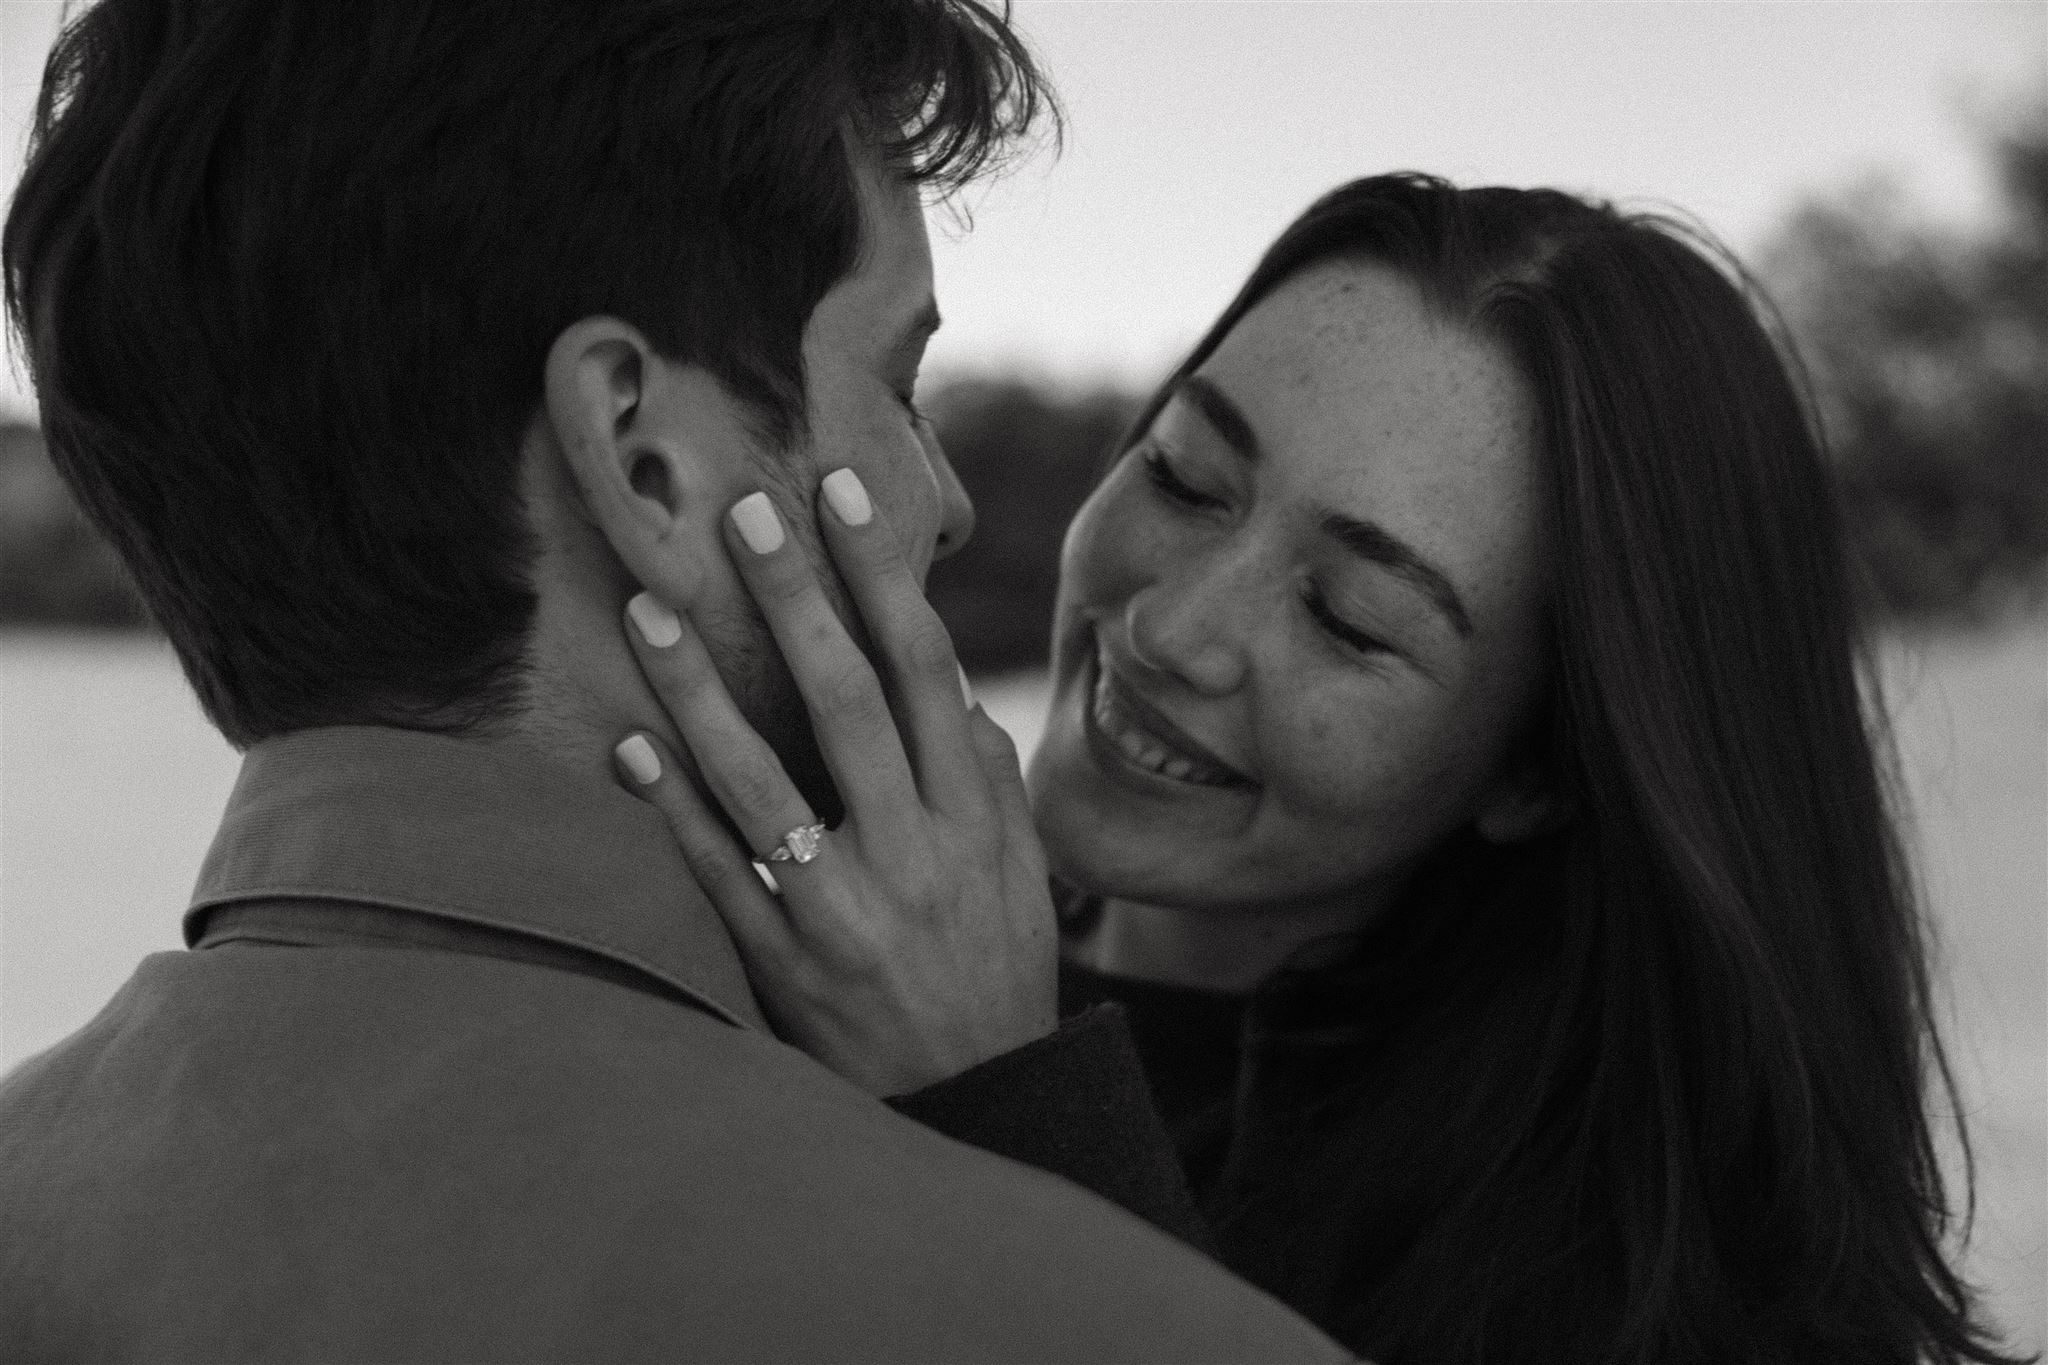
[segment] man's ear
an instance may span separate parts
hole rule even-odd
[[[563,330],[551,346],[544,371],[543,415],[593,524],[639,583],[677,606],[693,600],[702,584],[703,537],[684,532],[706,486],[705,454],[687,433],[686,396],[678,392],[673,366],[662,360],[636,328],[614,317],[585,317]]]
[[[1561,787],[1551,766],[1531,744],[1509,762],[1502,774],[1482,798],[1475,819],[1476,828],[1484,840],[1501,846],[1521,842],[1562,828],[1575,814],[1576,802]]]

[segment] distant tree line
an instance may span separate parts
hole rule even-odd
[[[1987,624],[2041,605],[2048,554],[2048,109],[2036,109],[2028,120],[1995,139],[1991,152],[2003,192],[2004,221],[1992,231],[1970,236],[1917,223],[1895,189],[1880,181],[1800,209],[1758,261],[1761,277],[1777,301],[1808,364],[1844,500],[1846,525],[1875,611],[1911,621]]]
[[[1046,659],[1063,533],[1140,406],[1141,396],[1109,388],[1072,393],[1015,379],[980,378],[941,384],[927,403],[945,450],[978,509],[975,534],[958,554],[933,566],[927,594],[949,627],[964,665],[979,673],[1035,666]]]
[[[1803,205],[1758,258],[1758,275],[1779,306],[1808,365],[1839,476],[1850,539],[1874,617],[1916,624],[1984,625],[2040,606],[2048,591],[2048,115],[2006,133],[1994,145],[2007,211],[1994,229],[1967,236],[1916,223],[1896,194],[1877,186]],[[971,670],[1033,667],[1045,658],[1062,532],[1138,407],[1141,395],[1106,387],[1072,389],[992,374],[941,381],[926,401],[947,451],[978,508],[978,531],[964,551],[934,568],[929,589]],[[145,619],[113,555],[79,516],[30,426],[0,424],[0,624],[137,626]]]
[[[115,553],[87,522],[48,459],[39,431],[33,425],[0,421],[0,625],[134,627],[145,624],[145,613]]]

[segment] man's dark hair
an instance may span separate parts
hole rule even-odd
[[[90,516],[120,552],[213,720],[236,745],[312,725],[365,722],[457,731],[499,718],[515,700],[534,597],[526,579],[533,550],[518,487],[520,441],[539,404],[547,349],[570,322],[605,313],[633,323],[665,357],[702,366],[738,398],[769,440],[790,441],[804,425],[802,334],[817,301],[854,267],[862,242],[856,159],[870,148],[897,174],[945,194],[1009,154],[1050,98],[1004,10],[966,0],[499,0],[486,4],[383,0],[103,0],[68,25],[48,60],[29,155],[3,234],[6,303],[25,344],[51,454]]]

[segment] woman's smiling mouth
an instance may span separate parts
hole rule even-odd
[[[1138,697],[1113,673],[1098,637],[1088,712],[1092,734],[1127,765],[1155,778],[1198,786],[1218,788],[1248,788],[1253,784]]]

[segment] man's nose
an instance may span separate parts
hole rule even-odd
[[[1206,696],[1224,696],[1236,691],[1245,681],[1246,667],[1243,632],[1231,628],[1232,599],[1225,585],[1206,576],[1155,580],[1133,595],[1125,609],[1126,632],[1140,664],[1176,680]]]
[[[976,514],[972,501],[941,448],[935,440],[928,446],[928,457],[940,498],[940,519],[934,550],[934,560],[944,559],[958,552],[970,539],[975,528]]]

